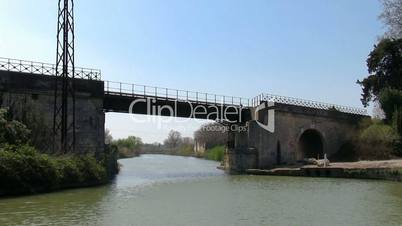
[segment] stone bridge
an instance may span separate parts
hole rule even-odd
[[[76,93],[76,134],[77,140],[76,149],[82,152],[102,152],[104,148],[104,131],[105,113],[114,112],[158,115],[180,117],[189,117],[224,121],[226,125],[235,124],[244,125],[245,131],[230,131],[225,158],[225,168],[229,171],[241,172],[249,168],[270,168],[277,165],[292,164],[307,157],[322,157],[325,153],[330,157],[355,134],[357,123],[363,117],[367,117],[364,109],[355,108],[279,96],[263,94],[251,99],[180,90],[104,81],[100,80],[100,71],[91,69],[76,68],[76,75],[74,80]],[[54,86],[55,82],[54,71],[54,65],[49,64],[0,58],[0,107],[12,107],[15,115],[20,118],[29,118],[40,124],[40,128],[46,128],[51,131],[53,120]],[[49,137],[51,134],[43,135]]]
[[[322,158],[326,153],[329,159],[336,153],[356,134],[358,122],[366,116],[365,112],[361,112],[357,109],[352,109],[341,111],[336,108],[331,108],[307,106],[304,101],[299,104],[295,104],[274,102],[270,105],[268,101],[263,103],[264,107],[254,115],[256,116],[247,123],[247,131],[230,133],[227,151],[225,161],[225,168],[229,171],[241,172],[247,169],[268,169],[273,167],[294,164],[306,158]],[[275,131],[271,132],[260,126],[270,124]],[[357,112],[350,112],[357,110]]]

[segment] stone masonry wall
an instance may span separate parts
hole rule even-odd
[[[35,127],[36,131],[32,131],[33,135],[39,134],[43,140],[42,151],[51,151],[52,147],[52,138],[54,99],[54,77],[13,72],[0,71],[0,106],[11,108],[18,118],[29,118],[39,125]],[[76,79],[76,151],[81,152],[102,152],[104,148],[104,128],[105,116],[103,110],[103,82],[99,81]]]
[[[277,150],[280,149],[280,164],[293,164],[305,158],[304,153],[300,150],[299,141],[302,134],[307,130],[314,130],[319,133],[323,144],[323,151],[329,158],[339,150],[357,131],[357,124],[363,116],[348,114],[331,110],[322,110],[290,105],[278,104],[275,107],[275,129],[274,133],[269,132],[260,127],[256,121],[248,121],[248,132],[244,135],[236,133],[233,135],[234,139],[234,147],[228,150],[228,163],[232,163],[241,164],[238,166],[227,166],[225,167],[233,169],[246,167],[263,169],[272,168],[277,165]],[[260,122],[267,123],[268,119],[266,114],[264,114]],[[250,155],[253,151],[257,154]],[[254,161],[255,157],[259,160]],[[240,163],[239,158],[243,160]]]

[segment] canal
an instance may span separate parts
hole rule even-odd
[[[215,168],[219,163],[188,157],[156,155],[142,155],[141,157],[121,160],[122,170],[112,184],[96,188],[76,189],[46,194],[13,198],[0,199],[0,225],[165,225],[324,225],[402,225],[402,183],[367,180],[255,176],[230,176]]]

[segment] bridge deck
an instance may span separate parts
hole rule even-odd
[[[223,109],[237,108],[238,109],[246,109],[257,106],[264,101],[323,110],[335,110],[346,114],[363,115],[367,115],[367,111],[364,109],[325,103],[297,98],[287,97],[269,94],[261,94],[254,98],[245,98],[212,94],[203,92],[198,92],[158,87],[108,81],[104,81],[105,106],[107,111],[127,112],[129,105],[126,100],[136,100],[142,98],[151,99],[155,99],[158,105],[165,103],[171,104],[176,102],[182,104],[201,106],[208,107],[219,106]],[[4,58],[0,58],[0,70],[51,76],[55,75],[55,65],[46,63],[12,59]],[[75,67],[75,78],[91,80],[97,80],[101,81],[101,70]],[[120,105],[118,98],[121,98]],[[125,109],[122,107],[128,107]]]
[[[114,112],[138,114],[152,115],[169,116],[189,118],[230,121],[235,122],[245,122],[251,118],[250,108],[243,108],[238,105],[232,105],[212,102],[200,101],[196,101],[185,99],[180,99],[150,95],[144,95],[106,91],[104,97],[104,110],[107,112]]]

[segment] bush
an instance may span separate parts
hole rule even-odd
[[[395,130],[390,126],[385,124],[380,121],[373,121],[373,123],[366,128],[362,130],[360,134],[357,138],[357,153],[360,159],[376,160],[385,159],[389,159],[394,153],[394,146],[395,142],[399,139],[399,137]]]
[[[29,140],[30,130],[23,124],[17,121],[10,119],[12,118],[8,109],[0,108],[0,147],[6,144],[17,145],[21,145],[27,143]]]
[[[141,149],[143,145],[141,138],[133,136],[129,136],[128,138],[121,139],[115,140],[117,141],[112,141],[111,145],[115,146],[117,149],[119,154],[119,158],[128,158],[138,156],[140,155]]]
[[[225,146],[221,146],[216,146],[211,149],[209,149],[206,151],[206,155],[205,158],[209,160],[219,161],[223,161],[224,154],[225,148]]]
[[[45,154],[41,154],[31,147],[25,145],[20,147],[14,146],[8,146],[0,150],[0,195],[8,195],[32,193],[56,190],[56,189],[78,187],[87,186],[105,183],[108,181],[107,169],[102,163],[97,161],[94,157],[89,155],[81,156],[52,156]]]

